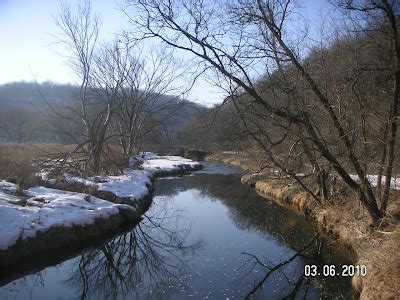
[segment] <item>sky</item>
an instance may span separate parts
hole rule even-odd
[[[57,34],[57,29],[54,25],[53,17],[57,14],[60,2],[56,0],[0,0],[0,38],[1,42],[0,51],[0,84],[15,81],[52,81],[62,83],[74,83],[73,76],[62,55],[62,49],[56,44],[54,35]],[[114,33],[128,26],[127,21],[123,14],[118,8],[123,1],[103,0],[92,1],[94,10],[100,15],[102,21],[101,40],[111,40]],[[186,97],[190,100],[210,106],[222,101],[224,97],[224,92],[201,79]],[[305,17],[315,24],[327,8],[326,1],[322,0],[304,0],[299,2],[305,9]],[[70,0],[66,2],[72,4],[80,0]]]
[[[57,13],[60,3],[58,0],[0,0],[0,35],[2,43],[0,50],[0,64],[1,68],[0,77],[0,83],[17,80],[25,80],[29,81],[36,78],[39,81],[50,80],[58,82],[68,82],[71,80],[70,71],[66,65],[61,53],[62,49],[55,44],[56,39],[54,36],[58,31],[54,24],[53,18]],[[111,1],[94,1],[94,9],[101,14],[103,39],[112,38],[112,33],[118,31],[124,23],[120,21],[123,19],[122,12],[118,11],[115,2]],[[67,1],[73,3],[77,1]]]

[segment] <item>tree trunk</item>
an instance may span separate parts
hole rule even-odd
[[[400,44],[397,25],[397,19],[391,7],[386,0],[384,0],[383,3],[386,14],[389,20],[391,31],[394,56],[394,73],[393,94],[389,118],[389,132],[387,162],[385,176],[385,183],[383,193],[381,209],[381,213],[386,213],[390,192],[390,187],[393,170],[397,131],[397,119],[399,116],[400,88]]]

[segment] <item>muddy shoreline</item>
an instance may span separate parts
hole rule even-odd
[[[290,179],[267,178],[261,175],[252,176],[249,173],[257,173],[260,163],[249,157],[233,153],[209,154],[205,160],[221,162],[241,168],[247,172],[242,178],[242,183],[252,186],[258,194],[304,216],[316,225],[319,230],[351,249],[355,256],[354,265],[366,265],[368,272],[366,277],[354,276],[352,280],[353,297],[363,299],[398,299],[400,295],[400,280],[397,276],[400,264],[397,246],[400,242],[400,231],[384,232],[371,229],[366,218],[355,218],[348,210],[361,210],[361,208],[336,205],[332,205],[321,207],[316,205],[314,201],[297,185]]]

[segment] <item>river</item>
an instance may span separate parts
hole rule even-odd
[[[240,171],[231,167],[205,162],[205,169],[186,176],[161,178],[156,180],[153,202],[140,223],[132,229],[101,244],[85,250],[76,256],[55,265],[42,268],[6,284],[0,288],[0,299],[161,299],[239,299],[251,295],[256,299],[321,299],[346,299],[350,297],[350,278],[324,277],[307,278],[303,276],[304,264],[319,263],[343,263],[346,253],[326,248],[315,236],[315,231],[302,217],[258,196],[254,190],[240,183]],[[279,264],[283,265],[274,272],[268,272]],[[295,256],[302,249],[301,253]]]

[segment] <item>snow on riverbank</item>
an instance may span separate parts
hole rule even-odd
[[[3,180],[1,181],[0,182],[0,191],[2,191],[2,190],[6,192],[13,193],[15,193],[17,188],[17,185],[13,183],[7,182]]]
[[[150,193],[149,189],[153,178],[160,173],[171,174],[180,171],[200,169],[201,164],[178,156],[158,156],[150,152],[144,155],[132,157],[130,162],[136,162],[137,169],[129,168],[117,176],[98,176],[85,178],[64,174],[63,181],[67,183],[73,183],[83,186],[93,188],[97,191],[110,193],[121,199],[129,199],[128,203],[132,205],[116,204],[90,195],[39,186],[30,188],[17,195],[17,185],[4,180],[0,181],[0,251],[8,248],[15,244],[18,239],[34,238],[40,232],[45,232],[52,228],[79,226],[83,227],[89,224],[94,224],[95,220],[106,220],[115,215],[119,215],[124,210],[128,210],[133,214],[140,200],[144,199]],[[48,172],[43,172],[37,175],[53,187],[57,187],[57,179],[48,178]]]
[[[126,169],[122,175],[118,176],[112,176],[96,177],[96,179],[101,181],[100,183],[96,183],[98,190],[114,194],[117,198],[129,199],[134,202],[135,201],[143,198],[149,194],[149,187],[151,183],[151,179],[152,177],[150,173],[145,171],[139,170],[132,170]]]
[[[150,186],[154,176],[161,174],[171,174],[202,168],[199,163],[176,156],[160,156],[150,153],[143,155],[132,157],[130,161],[130,167],[134,163],[137,168],[128,168],[119,175],[115,176],[100,176],[84,178],[74,176],[67,174],[63,175],[63,182],[92,188],[96,191],[110,193],[121,199],[129,199],[132,206],[123,204],[117,204],[86,194],[39,186],[30,188],[17,195],[17,185],[4,181],[0,181],[0,251],[5,250],[13,245],[20,239],[24,240],[36,237],[38,233],[43,233],[52,228],[79,226],[85,227],[86,225],[93,224],[97,220],[107,220],[112,216],[117,216],[127,211],[133,215],[138,203],[150,193]],[[58,185],[58,179],[48,177],[49,173],[43,172],[37,175],[54,188]]]
[[[59,227],[84,226],[88,224],[93,224],[95,220],[102,219],[107,219],[111,216],[120,214],[120,210],[131,210],[133,214],[133,208],[127,205],[121,204],[115,204],[89,195],[41,187],[36,187],[28,189],[24,193],[26,197],[17,196],[8,193],[3,184],[3,189],[0,185],[0,250],[4,250],[15,244],[18,239],[34,238],[40,232],[44,232],[54,227]],[[23,202],[25,206],[14,204],[18,202]]]
[[[151,173],[156,174],[159,172],[174,172],[188,170],[192,170],[197,169],[200,165],[199,163],[194,161],[177,156],[147,156],[142,163],[141,168],[146,171],[153,172]]]
[[[392,176],[391,181],[390,188],[393,189],[400,190],[400,178],[393,178]],[[367,178],[373,187],[376,187],[378,183],[378,175],[367,175]],[[356,181],[359,181],[359,177],[356,175],[350,175],[351,178]],[[385,176],[382,176],[381,182],[382,186],[385,184],[386,178]]]
[[[64,173],[64,180],[67,182],[82,184],[86,186],[95,187],[98,191],[110,193],[121,199],[129,200],[133,203],[138,200],[143,198],[149,194],[149,188],[154,177],[161,174],[165,175],[194,170],[197,170],[201,168],[201,164],[197,162],[177,156],[158,156],[152,153],[146,153],[146,154],[134,156],[130,159],[129,164],[131,167],[135,167],[138,169],[126,168],[121,175],[113,176],[100,176],[85,178],[75,177]]]

